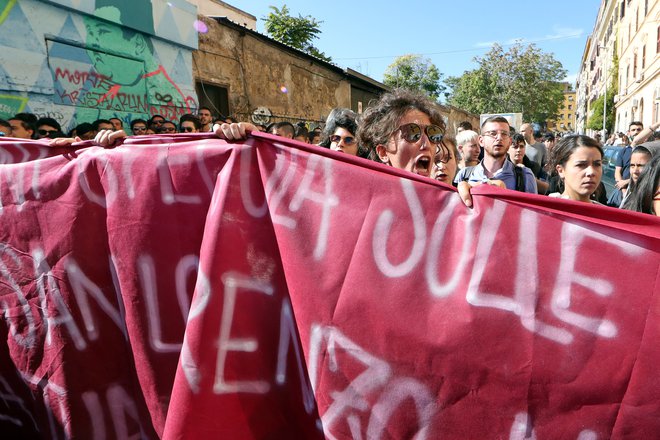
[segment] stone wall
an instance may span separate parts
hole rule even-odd
[[[193,53],[193,75],[199,81],[228,88],[229,112],[240,120],[247,120],[258,107],[265,107],[272,115],[270,122],[286,119],[294,122],[298,120],[313,121],[323,120],[334,107],[350,107],[350,86],[342,69],[327,63],[310,58],[258,34],[228,23],[223,19],[200,18],[208,26],[208,33],[200,34],[199,50]]]

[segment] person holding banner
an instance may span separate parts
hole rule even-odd
[[[382,163],[430,178],[435,158],[439,153],[442,158],[450,156],[449,150],[443,142],[445,124],[438,106],[423,95],[400,89],[396,89],[391,92],[384,94],[376,104],[367,108],[363,115],[358,132],[358,137],[361,145],[376,153]]]
[[[584,135],[573,135],[562,138],[556,145],[551,154],[551,165],[556,171],[559,177],[559,192],[550,193],[548,196],[589,203],[601,204],[591,198],[599,186],[602,175],[602,164],[603,150],[599,143],[594,139]]]

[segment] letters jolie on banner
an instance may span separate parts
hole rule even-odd
[[[656,217],[487,187],[474,189],[474,209],[467,209],[450,187],[382,165],[267,135],[258,134],[234,145],[207,135],[130,138],[117,148],[50,149],[37,142],[0,141],[0,298],[2,342],[0,350],[0,433],[8,438],[287,438],[368,439],[503,438],[569,439],[654,438],[660,430],[660,344],[660,222]]]

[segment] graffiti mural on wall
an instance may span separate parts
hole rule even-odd
[[[118,117],[128,124],[132,119],[149,117],[154,114],[161,114],[171,121],[186,113],[194,112],[197,106],[192,77],[192,48],[155,38],[147,34],[159,34],[159,26],[166,26],[171,34],[171,27],[185,27],[185,20],[175,19],[173,12],[159,7],[157,1],[120,1],[108,2],[103,0],[87,1],[82,10],[94,7],[94,16],[71,13],[65,9],[35,1],[15,2],[0,0],[0,12],[5,7],[6,22],[0,24],[0,33],[30,37],[21,48],[17,38],[0,37],[0,53],[8,46],[12,51],[33,53],[25,58],[27,70],[34,64],[37,75],[21,75],[14,69],[5,69],[5,62],[0,54],[0,81],[3,75],[8,80],[0,82],[0,118],[6,118],[20,111],[29,111],[39,115],[55,117],[66,127],[100,118]],[[122,17],[130,17],[134,23],[136,13],[141,13],[140,32],[116,23],[123,23]],[[52,29],[35,32],[35,23],[44,24]],[[59,18],[57,27],[51,24],[53,16]],[[153,7],[153,14],[144,13]],[[187,31],[182,33],[182,39],[187,37]]]

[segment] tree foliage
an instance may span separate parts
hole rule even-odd
[[[289,9],[285,4],[280,10],[274,6],[270,6],[271,11],[267,17],[263,17],[265,29],[269,36],[278,41],[293,47],[323,60],[330,62],[331,58],[327,56],[313,45],[312,41],[319,38],[321,32],[320,27],[322,21],[318,21],[310,15],[304,17],[300,14],[296,17],[291,16]]]
[[[591,103],[590,108],[590,114],[587,120],[586,128],[596,130],[602,130],[603,126],[603,111],[606,110],[606,130],[612,134],[616,116],[616,112],[614,100],[614,96],[618,93],[618,75],[619,61],[615,48],[611,65],[608,75],[609,80],[607,91],[607,108],[604,110],[604,95],[602,94]]]
[[[566,71],[560,62],[556,60],[552,54],[544,53],[533,44],[524,46],[520,41],[506,51],[496,43],[486,55],[473,59],[479,65],[477,69],[465,72],[461,77],[450,77],[445,81],[452,91],[446,95],[448,103],[474,113],[500,113],[521,112],[525,122],[536,122],[544,124],[546,120],[555,118],[563,102],[563,95],[561,81],[566,76]]]
[[[396,87],[423,92],[433,100],[437,100],[446,87],[440,83],[442,75],[430,59],[425,59],[418,55],[403,55],[395,59],[393,63],[388,66],[384,74],[383,84],[392,87]]]

